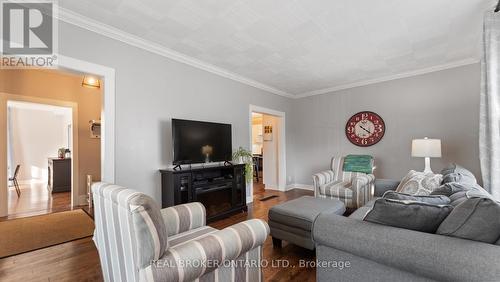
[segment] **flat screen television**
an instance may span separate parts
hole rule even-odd
[[[231,125],[227,124],[188,120],[172,119],[173,155],[173,165],[227,161],[232,160],[232,140]]]

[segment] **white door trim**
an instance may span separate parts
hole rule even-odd
[[[252,113],[254,112],[279,117],[281,121],[279,131],[280,133],[279,154],[278,163],[279,161],[278,182],[278,191],[286,191],[286,119],[285,112],[263,107],[250,104],[249,107],[249,150],[252,151]],[[250,190],[250,195],[247,195],[247,203],[253,202],[253,181],[249,183]]]
[[[101,125],[101,180],[110,183],[115,183],[115,69],[74,58],[61,55],[57,55],[58,59],[58,68],[64,70],[80,73],[97,75],[101,77],[103,90],[102,92]],[[5,140],[0,140],[0,155],[4,155],[4,161],[0,161],[0,167],[6,167],[0,170],[0,217],[8,216],[8,201],[7,197],[8,193],[7,180],[8,179],[6,166],[7,162],[7,145],[6,147],[7,138],[2,138]],[[78,197],[78,193],[72,193],[72,206],[81,205],[85,204],[85,197]],[[1,130],[6,133],[6,120],[0,127]],[[76,187],[71,190],[83,190]]]
[[[105,182],[115,183],[115,70],[112,68],[66,56],[58,55],[58,64],[60,69],[101,76],[103,89],[102,93],[101,114],[101,180]]]

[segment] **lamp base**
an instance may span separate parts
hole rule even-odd
[[[426,174],[433,174],[433,172],[431,168],[430,161],[430,157],[425,157],[425,167],[423,172]]]

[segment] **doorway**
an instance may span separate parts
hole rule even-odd
[[[252,184],[251,196],[257,198],[266,197],[266,191],[273,190],[286,191],[286,174],[285,139],[285,113],[271,109],[250,105],[250,144],[254,158],[254,180]]]
[[[8,198],[8,214],[10,218],[29,216],[71,209],[71,202],[72,184],[71,153],[73,149],[73,108],[47,104],[7,100],[7,166],[9,179]]]
[[[110,183],[115,183],[115,70],[112,68],[66,56],[58,54],[58,69],[63,71],[80,74],[93,74],[101,78],[101,87],[102,91],[101,100],[101,140],[101,164],[100,168],[101,172],[101,180]],[[11,97],[18,97],[18,95],[7,93],[5,89],[0,91],[0,147],[5,149],[0,151],[0,159],[6,160],[0,162],[0,183],[6,183],[0,185],[0,217],[5,217],[8,213],[8,202],[7,198],[8,192],[7,185],[8,176],[6,164],[7,164],[7,150],[6,121],[7,117],[6,112],[6,101]],[[86,205],[88,197],[84,192],[80,194],[72,193],[72,206]],[[15,81],[19,81],[19,77]],[[85,178],[81,181],[85,182]]]

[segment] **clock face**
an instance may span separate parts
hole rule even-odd
[[[346,125],[346,135],[349,141],[355,145],[363,147],[371,146],[379,142],[383,137],[385,133],[385,124],[382,118],[377,114],[372,112],[364,111],[365,112],[360,112],[352,116],[348,121]]]

